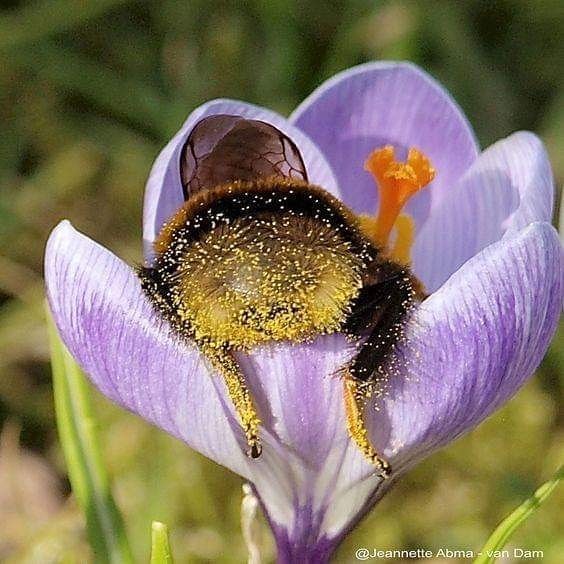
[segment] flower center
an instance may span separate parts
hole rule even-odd
[[[435,176],[435,170],[426,156],[420,151],[414,148],[410,148],[406,162],[399,162],[395,160],[394,146],[388,145],[382,148],[374,150],[365,161],[364,168],[373,175],[378,187],[380,200],[378,213],[376,217],[363,215],[360,219],[361,228],[365,234],[378,245],[388,249],[394,258],[401,262],[409,262],[409,252],[414,237],[414,224],[410,216],[400,213],[410,198],[431,182]],[[396,229],[396,238],[393,249],[389,249],[389,239],[394,225]]]

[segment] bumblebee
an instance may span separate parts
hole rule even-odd
[[[370,444],[364,422],[364,409],[380,378],[391,351],[400,339],[407,314],[422,294],[420,285],[406,265],[389,257],[382,244],[395,222],[380,210],[379,218],[359,217],[323,188],[310,184],[302,156],[291,139],[270,124],[237,116],[217,115],[202,119],[191,132],[182,149],[179,168],[185,203],[164,225],[155,243],[155,261],[138,271],[144,291],[178,336],[194,343],[224,380],[248,443],[250,458],[261,456],[260,420],[234,353],[238,351],[248,352],[258,345],[277,341],[306,342],[320,335],[341,332],[357,342],[356,354],[341,370],[349,435],[384,478],[390,473],[390,466]],[[407,181],[405,166],[394,171],[393,148],[373,153],[373,170],[387,170],[381,184],[394,180],[402,186],[421,184],[434,173],[421,153],[410,153],[416,183]],[[388,209],[403,205],[397,193],[393,202],[385,202]]]

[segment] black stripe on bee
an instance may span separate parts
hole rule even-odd
[[[266,218],[276,218],[284,215],[308,218],[325,224],[351,243],[351,251],[368,263],[378,255],[378,249],[362,236],[358,228],[356,216],[335,198],[321,188],[298,181],[279,178],[271,178],[250,182],[237,182],[201,192],[191,197],[176,215],[169,221],[162,234],[167,242],[182,240],[186,244],[200,239],[223,224],[229,224],[239,219],[250,218],[258,220]],[[162,246],[164,252],[169,252],[172,245],[168,244]]]

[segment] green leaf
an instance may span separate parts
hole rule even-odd
[[[50,341],[56,416],[59,438],[63,451],[73,492],[86,518],[88,536],[97,562],[121,564],[133,562],[122,519],[112,496],[107,475],[103,465],[98,439],[95,420],[91,409],[88,385],[79,368],[60,339],[51,317],[48,312],[48,326]]]
[[[151,560],[151,564],[173,564],[173,559],[169,542],[168,527],[164,524],[157,521],[153,521],[152,526],[152,537]]]
[[[506,544],[517,528],[547,499],[558,484],[564,477],[564,465],[555,474],[552,479],[548,481],[538,488],[531,497],[526,500],[519,506],[498,525],[482,549],[479,556],[474,561],[475,564],[486,564],[495,562],[496,558],[496,551],[500,551]]]

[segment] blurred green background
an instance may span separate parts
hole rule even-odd
[[[2,0],[0,23],[0,362],[0,562],[88,562],[90,557],[82,518],[71,495],[56,434],[43,307],[42,257],[48,232],[63,217],[72,219],[74,225],[130,262],[141,261],[140,230],[143,186],[155,155],[195,106],[213,97],[234,97],[265,105],[286,114],[322,80],[351,65],[374,59],[409,59],[424,67],[446,85],[466,112],[483,146],[518,129],[532,129],[546,141],[559,187],[564,179],[564,97],[562,63],[564,59],[564,5],[561,0],[433,2],[343,0],[301,2],[290,0],[232,2],[186,1],[71,0],[29,1]],[[427,460],[408,475],[347,540],[337,555],[337,562],[354,562],[354,547],[479,549],[499,520],[553,472],[561,461],[564,432],[562,401],[564,354],[562,330],[536,377],[510,403],[471,434]],[[168,522],[178,562],[244,562],[246,553],[240,529],[241,480],[133,416],[119,410],[95,394],[104,454],[138,562],[148,561],[151,519]],[[544,550],[546,564],[564,561],[564,492],[562,487],[512,539],[513,546]],[[265,527],[262,550],[266,561],[273,559],[273,542]]]

